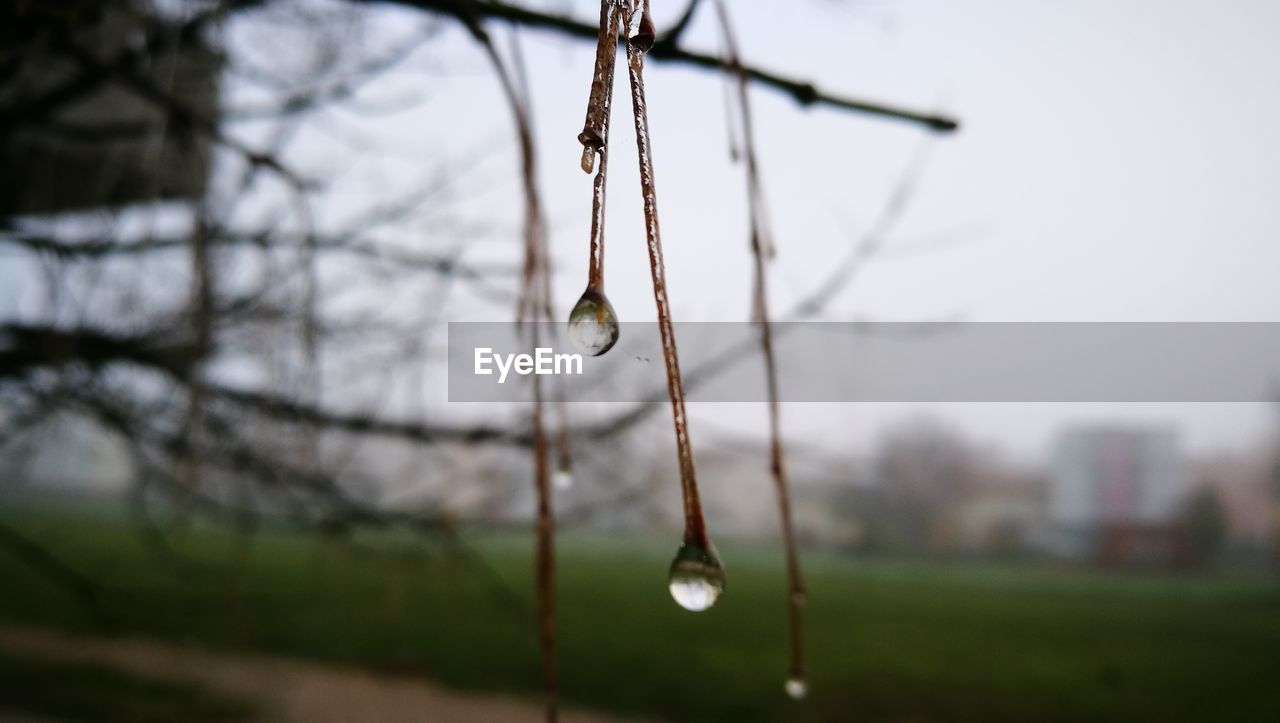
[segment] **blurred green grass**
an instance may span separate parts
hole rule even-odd
[[[561,539],[557,557],[562,693],[567,701],[604,710],[682,720],[1161,720],[1280,720],[1280,584],[1270,577],[1129,575],[988,565],[869,561],[820,553],[805,555],[810,597],[805,611],[811,678],[809,699],[795,704],[781,692],[787,657],[781,556],[772,545],[723,543],[729,586],[719,605],[702,615],[683,612],[667,596],[664,577],[675,542],[578,534]],[[254,650],[422,674],[457,688],[535,693],[539,679],[531,603],[531,541],[522,536],[475,535],[477,560],[394,533],[360,538],[354,547],[278,530],[258,531],[246,551],[242,570],[232,563],[245,550],[234,535],[198,527],[174,543],[169,561],[122,519],[26,511],[0,517],[105,587],[102,600],[107,630],[199,642],[213,648]],[[0,547],[0,617],[12,622],[101,633],[105,626],[63,589]]]

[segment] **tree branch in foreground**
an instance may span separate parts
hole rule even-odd
[[[810,82],[788,77],[764,68],[749,65],[735,66],[729,59],[685,49],[678,45],[679,33],[660,37],[646,56],[651,60],[687,65],[709,70],[743,74],[752,82],[789,96],[803,106],[825,106],[840,110],[867,114],[922,125],[934,131],[950,132],[959,129],[959,121],[948,116],[916,111],[878,102],[828,93]],[[580,40],[595,41],[598,34],[598,27],[558,14],[543,12],[504,2],[487,2],[480,0],[378,0],[428,11],[451,15],[468,25],[485,18],[502,20],[534,29],[560,33]],[[688,23],[688,18],[681,18],[679,29]],[[366,3],[372,0],[353,0]]]

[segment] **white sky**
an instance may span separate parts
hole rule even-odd
[[[895,242],[831,307],[830,319],[922,320],[955,315],[975,321],[1280,321],[1275,281],[1280,262],[1280,140],[1277,136],[1280,4],[1266,2],[948,1],[793,3],[743,1],[730,3],[746,60],[812,80],[826,90],[955,114],[963,121],[961,132],[931,141],[930,160]],[[925,134],[908,125],[828,110],[803,110],[771,90],[753,90],[762,165],[779,249],[772,298],[778,310],[816,283],[872,219]],[[723,84],[714,76],[686,68],[651,62],[648,85],[669,283],[676,317],[683,320],[738,320],[748,313],[749,273],[741,168],[727,162]],[[524,46],[532,73],[543,180],[553,223],[558,297],[566,313],[584,281],[590,180],[577,168],[577,143],[590,71],[591,47],[525,32]],[[1037,455],[1060,423],[1119,417],[1176,422],[1193,450],[1248,446],[1271,428],[1271,411],[1256,405],[1019,405],[932,406],[976,435],[1027,456]],[[623,320],[651,320],[654,314],[644,253],[628,102],[619,84],[611,166],[607,276],[610,297]],[[785,417],[791,433],[837,447],[864,447],[890,420],[920,410],[896,405],[796,405]],[[454,107],[487,108],[493,123],[468,123],[468,133],[504,131],[506,120],[493,84],[478,73],[440,98]],[[729,405],[693,410],[709,429],[763,430],[761,410]],[[720,47],[709,3],[686,39],[691,48]],[[660,28],[683,4],[660,1],[655,9]],[[512,183],[500,191],[513,215],[518,191]],[[580,17],[589,17],[591,2],[571,3]]]
[[[913,153],[929,142],[928,162],[909,210],[886,251],[832,305],[826,319],[923,320],[957,316],[973,321],[1280,321],[1275,281],[1280,264],[1280,86],[1274,80],[1280,72],[1280,3],[1263,0],[1072,0],[850,0],[846,2],[737,0],[730,3],[745,60],[814,82],[828,91],[957,115],[961,132],[935,138],[907,124],[823,109],[805,110],[770,90],[753,90],[759,150],[779,254],[772,270],[773,307],[783,309],[816,284],[874,218]],[[418,63],[387,80],[390,87],[427,94],[430,101],[413,112],[387,116],[374,127],[351,115],[345,123],[397,151],[346,161],[332,138],[302,139],[296,153],[338,175],[349,191],[317,210],[322,218],[395,190],[441,167],[469,171],[455,190],[457,208],[497,228],[469,252],[472,259],[519,259],[520,194],[509,117],[493,75],[466,34],[452,26]],[[653,62],[646,72],[669,287],[676,320],[741,320],[747,317],[750,273],[742,169],[728,162],[723,81],[701,70]],[[551,34],[524,32],[522,40],[531,77],[543,187],[551,224],[557,300],[564,316],[585,282],[591,179],[578,169],[579,144],[594,47]],[[976,436],[1026,456],[1037,455],[1060,425],[1071,420],[1128,417],[1176,423],[1193,450],[1249,446],[1272,428],[1273,413],[1259,405],[1022,405],[955,405],[931,408]],[[654,319],[624,74],[619,72],[612,143],[607,269],[609,296],[624,322]],[[892,420],[921,409],[890,405],[796,405],[784,420],[793,435],[830,446],[863,449]],[[763,410],[745,405],[694,408],[693,429],[763,431]],[[379,8],[365,39],[371,45],[421,19],[415,12]],[[714,52],[719,46],[712,6],[706,2],[684,43]],[[447,308],[449,320],[502,319],[510,308]],[[594,19],[592,0],[550,0],[543,5]],[[654,15],[661,29],[683,8],[683,0],[658,0]]]

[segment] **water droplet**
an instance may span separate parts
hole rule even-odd
[[[605,295],[589,288],[582,296],[571,312],[568,324],[568,335],[577,347],[594,356],[602,355],[615,345],[619,336],[619,327],[616,315]]]
[[[725,588],[725,577],[723,567],[712,546],[705,548],[691,544],[682,544],[678,550],[670,568],[669,577],[669,591],[676,603],[687,610],[699,612],[712,607]]]
[[[784,688],[789,697],[795,700],[801,700],[806,697],[808,690],[808,685],[804,678],[799,676],[791,676],[785,681]]]
[[[564,466],[557,468],[553,476],[553,484],[555,489],[563,491],[571,489],[573,485],[573,477],[571,469]]]
[[[594,169],[596,154],[596,150],[588,145],[584,145],[581,160],[581,167],[584,172],[588,174],[592,173]]]
[[[798,590],[791,593],[791,599],[792,603],[799,607],[803,607],[807,601],[807,595],[805,591],[801,590]]]
[[[643,52],[647,53],[654,46],[656,39],[656,29],[650,15],[648,5],[643,5],[643,11],[635,35],[631,41]]]

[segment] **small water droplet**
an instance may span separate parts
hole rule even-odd
[[[725,588],[725,577],[723,567],[712,546],[705,548],[691,544],[682,544],[678,550],[670,568],[669,577],[669,591],[676,603],[688,610],[698,612],[706,610],[714,604]]]
[[[562,466],[557,468],[553,476],[553,484],[555,488],[562,491],[571,489],[573,485],[573,477],[571,469],[567,467]]]
[[[641,51],[646,53],[654,46],[656,39],[656,29],[650,15],[647,3],[644,7],[636,33],[632,40]]]
[[[592,173],[594,169],[596,154],[596,150],[592,147],[588,145],[584,145],[581,160],[581,167],[584,172],[588,174]]]
[[[789,697],[795,700],[801,700],[806,697],[808,690],[808,685],[804,678],[799,676],[791,676],[786,681],[784,685],[785,690]]]
[[[577,347],[593,356],[599,356],[605,353],[615,345],[619,337],[619,327],[616,315],[605,295],[589,288],[582,296],[571,312],[568,324],[568,335]]]
[[[807,593],[802,590],[798,590],[791,593],[791,599],[792,603],[799,607],[803,607],[807,602]]]

